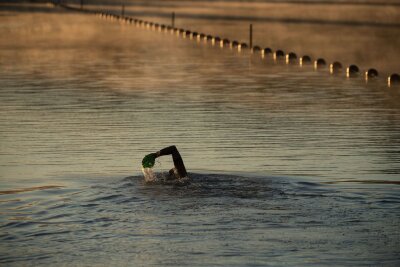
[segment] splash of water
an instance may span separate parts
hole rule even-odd
[[[157,177],[154,172],[152,168],[146,168],[142,167],[142,172],[144,176],[144,179],[146,183],[149,182],[153,182],[157,181]]]

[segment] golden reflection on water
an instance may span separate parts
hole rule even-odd
[[[171,35],[103,20],[96,17],[59,11],[10,13],[0,17],[0,36],[9,36],[0,40],[0,227],[0,264],[9,265],[16,264],[54,266],[67,264],[76,265],[157,265],[192,266],[196,263],[245,266],[249,263],[294,266],[316,263],[320,265],[361,266],[378,262],[388,265],[398,261],[398,191],[400,167],[400,110],[399,91],[387,88],[385,78],[372,80],[366,84],[362,77],[351,79],[329,74],[328,67],[315,72],[311,65],[295,66],[272,62],[272,57],[263,59],[247,50],[225,49]],[[171,144],[177,145],[193,180],[193,185],[183,188],[144,184],[140,172],[142,156]],[[156,163],[156,171],[171,169],[171,158],[163,157]],[[221,21],[213,30],[225,29],[226,25]],[[352,250],[342,244],[351,244]]]
[[[123,175],[140,171],[136,164],[145,153],[169,144],[177,144],[182,150],[188,165],[192,169],[264,172],[289,175],[352,178],[397,179],[399,156],[394,152],[398,146],[399,96],[395,90],[388,91],[385,83],[372,82],[365,85],[362,79],[350,80],[330,76],[328,70],[314,73],[311,66],[290,66],[252,55],[245,49],[240,53],[180,38],[169,34],[150,31],[101,19],[97,17],[47,9],[49,13],[8,13],[0,18],[4,22],[1,35],[11,36],[0,40],[1,77],[4,88],[1,95],[2,129],[1,179],[37,177],[66,177],[97,176],[112,173]],[[213,30],[223,33],[232,26],[223,22],[213,25]],[[245,36],[246,32],[239,29],[234,33]],[[170,163],[165,162],[161,167],[168,169]]]

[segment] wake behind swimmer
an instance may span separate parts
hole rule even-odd
[[[173,145],[162,149],[154,153],[151,153],[145,156],[142,161],[142,170],[144,177],[146,183],[156,183],[158,182],[170,184],[185,184],[189,183],[190,179],[188,177],[186,169],[181,156],[178,150],[175,145]],[[174,166],[169,172],[169,174],[161,179],[157,177],[157,175],[153,172],[153,168],[155,161],[155,159],[159,157],[166,155],[172,155]]]

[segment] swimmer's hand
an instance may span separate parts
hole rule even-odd
[[[147,155],[143,158],[142,163],[143,168],[152,168],[154,166],[156,157],[157,157],[157,154],[155,153],[151,153]]]

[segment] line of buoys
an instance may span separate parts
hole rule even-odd
[[[293,52],[286,54],[281,50],[277,49],[274,53],[271,48],[267,47],[263,49],[259,45],[252,46],[252,24],[250,27],[250,46],[246,43],[235,40],[231,41],[229,39],[216,36],[208,35],[204,33],[193,32],[182,28],[177,28],[174,26],[175,18],[175,13],[172,13],[172,26],[168,25],[151,22],[135,18],[128,17],[123,14],[122,15],[118,15],[105,12],[100,12],[77,8],[55,2],[53,2],[53,6],[60,6],[64,8],[76,11],[95,14],[97,16],[113,21],[118,21],[122,24],[131,24],[139,27],[156,31],[170,33],[185,38],[194,39],[198,41],[211,42],[212,45],[218,45],[222,48],[227,47],[231,49],[235,48],[239,52],[249,47],[251,54],[259,53],[262,59],[272,56],[274,62],[286,62],[286,64],[295,64],[298,62],[301,67],[304,66],[313,64],[314,70],[321,70],[325,68],[327,64],[323,58],[319,58],[312,62],[311,57],[307,55],[304,55],[298,58],[296,54]],[[346,69],[346,77],[349,78],[360,77],[360,69],[355,65],[349,65]],[[387,83],[389,87],[398,86],[400,85],[400,75],[393,72],[387,79]],[[341,73],[343,68],[341,62],[335,61],[329,65],[329,70],[330,74],[337,74]],[[371,68],[365,71],[364,76],[365,80],[367,81],[378,77],[378,70]],[[124,8],[122,8],[122,12],[124,13]]]

